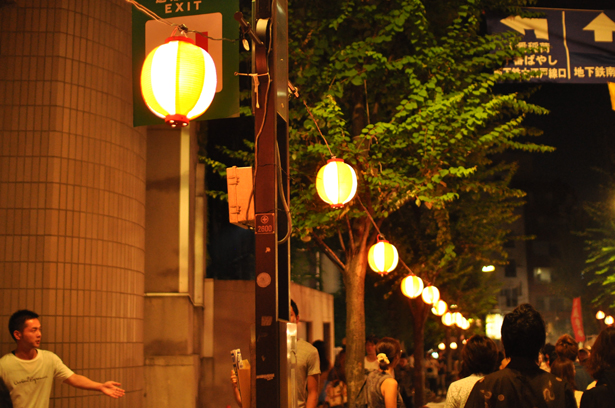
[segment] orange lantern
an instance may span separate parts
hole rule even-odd
[[[436,302],[432,308],[432,313],[437,316],[441,316],[447,311],[448,307],[447,303],[441,299]]]
[[[422,294],[422,298],[425,303],[430,304],[434,304],[439,300],[440,296],[439,290],[434,286],[428,286],[423,290]]]
[[[462,322],[457,326],[463,330],[465,330],[469,329],[470,325],[469,321],[464,317],[462,318]]]
[[[417,297],[422,293],[424,286],[422,279],[419,276],[411,275],[404,278],[401,283],[401,289],[403,294],[407,297],[413,299]]]
[[[612,315],[611,317],[610,315],[605,317],[604,322],[607,325],[612,325],[615,321],[615,320]]]
[[[448,312],[446,312],[442,317],[442,323],[446,326],[451,326],[454,322],[452,313]]]
[[[144,61],[141,74],[141,89],[144,100],[149,109],[157,116],[165,119],[165,122],[173,127],[188,125],[190,119],[200,116],[210,105],[216,92],[217,80],[215,64],[209,53],[200,47],[196,46],[192,39],[181,36],[174,36],[167,38],[164,44],[151,51]]]
[[[357,178],[354,169],[349,165],[344,163],[343,159],[332,158],[317,172],[316,185],[317,192],[321,199],[335,208],[340,208],[352,199],[356,193],[357,187]]]
[[[605,318],[606,316],[604,312],[600,310],[596,314],[596,319],[601,320]]]
[[[459,347],[458,346],[456,342],[451,342],[450,345],[450,349],[455,350]]]
[[[379,237],[378,242],[371,247],[368,253],[368,262],[371,269],[379,274],[384,275],[390,272],[396,268],[399,259],[397,250],[394,245],[391,244],[387,241]]]

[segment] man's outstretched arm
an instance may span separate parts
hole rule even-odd
[[[119,388],[120,383],[109,381],[102,383],[95,382],[84,376],[76,374],[73,374],[71,377],[67,378],[64,382],[76,388],[87,390],[99,391],[108,396],[114,398],[119,398],[126,394],[124,390]]]

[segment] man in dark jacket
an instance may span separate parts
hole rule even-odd
[[[511,359],[508,365],[502,370],[495,372],[484,377],[476,383],[466,403],[466,408],[517,408],[522,407],[553,408],[557,407],[568,408],[573,408],[577,407],[572,388],[564,381],[538,367],[538,355],[546,340],[546,334],[544,321],[539,313],[530,304],[522,304],[504,317],[501,332],[506,356]]]

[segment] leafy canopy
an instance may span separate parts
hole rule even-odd
[[[445,4],[438,17],[453,15],[445,25],[434,26],[423,3],[417,0],[331,1],[298,2],[291,0],[289,6],[291,79],[309,106],[334,155],[345,160],[357,170],[359,181],[359,196],[376,221],[384,219],[409,203],[419,206],[424,203],[428,208],[443,209],[465,192],[490,194],[501,187],[482,177],[470,177],[479,171],[489,171],[493,156],[506,150],[547,151],[547,147],[529,142],[521,137],[535,135],[522,125],[525,114],[545,114],[545,110],[522,100],[515,94],[494,95],[492,88],[497,81],[522,79],[519,75],[493,73],[505,60],[520,55],[515,34],[479,35],[481,2],[474,0]],[[291,202],[295,223],[295,233],[302,237],[315,233],[326,237],[346,228],[349,220],[366,218],[362,206],[349,206],[341,211],[328,211],[316,195],[314,185],[317,170],[331,156],[303,105],[294,103],[291,130],[291,174],[294,195]]]

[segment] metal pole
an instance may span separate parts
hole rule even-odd
[[[288,221],[284,201],[289,199],[288,160],[288,45],[287,0],[255,0],[255,12],[256,32],[263,44],[253,42],[256,77],[253,97],[255,117],[255,175],[254,180],[256,284],[255,299],[256,322],[255,401],[257,408],[276,408],[282,406],[281,387],[286,383],[280,377],[280,363],[287,358],[279,353],[281,339],[277,322],[289,320],[290,288],[290,239],[284,240],[288,232]]]

